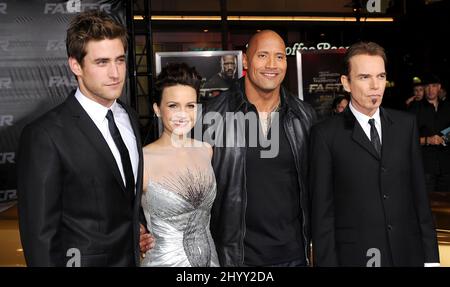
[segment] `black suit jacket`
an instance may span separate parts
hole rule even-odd
[[[116,162],[105,140],[95,124],[72,94],[67,100],[26,127],[23,131],[19,144],[18,165],[19,227],[27,266],[64,266],[73,256],[68,249],[77,248],[81,253],[81,266],[136,266],[139,262],[139,210],[142,186],[142,152],[137,118],[134,112],[125,104],[120,103],[128,114],[135,134],[139,155],[139,164],[135,198],[132,203],[127,194]]]
[[[425,188],[424,173],[415,118],[405,113],[381,108],[380,113],[382,129],[382,154],[380,158],[351,111],[348,107],[344,112],[313,127],[311,137],[311,163],[312,225],[314,264],[318,266],[365,266],[373,254],[369,249],[378,248],[381,256],[381,266],[421,266],[425,263],[439,262],[436,234]]]

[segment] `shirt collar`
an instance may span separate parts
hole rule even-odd
[[[349,106],[349,107],[355,117],[361,125],[362,127],[364,123],[365,124],[368,124],[369,119],[373,119],[372,118],[375,120],[375,124],[381,124],[380,117],[380,111],[379,106],[376,111],[372,117],[370,117],[356,110],[356,109],[353,105],[351,100]]]
[[[93,121],[101,123],[106,118],[106,114],[110,108],[114,113],[114,111],[116,107],[117,103],[116,99],[109,109],[104,106],[83,95],[79,88],[78,88],[75,94],[76,98],[87,113]]]

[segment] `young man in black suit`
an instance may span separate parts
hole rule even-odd
[[[386,84],[385,57],[384,49],[377,44],[360,42],[353,45],[348,49],[345,59],[346,71],[341,80],[345,90],[351,94],[350,106],[342,113],[313,127],[311,134],[311,162],[312,226],[314,264],[318,266],[425,266],[438,265],[439,259],[437,241],[425,185],[425,181],[416,122],[413,116],[403,112],[380,108]]]
[[[142,152],[137,118],[135,112],[119,100],[126,80],[126,56],[127,40],[126,29],[102,12],[92,11],[76,15],[68,28],[66,42],[70,69],[77,78],[78,88],[65,102],[43,115],[24,129],[20,142],[18,166],[19,216],[21,238],[25,256],[28,266],[139,266],[139,212],[142,184]]]

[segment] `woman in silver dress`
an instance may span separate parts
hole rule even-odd
[[[197,101],[201,78],[194,68],[190,68],[185,64],[170,64],[162,70],[156,81],[156,101],[153,105],[154,111],[163,124],[163,131],[159,139],[143,148],[144,156],[144,192],[142,198],[142,205],[150,233],[155,237],[155,247],[147,252],[141,264],[142,266],[209,267],[219,265],[214,243],[209,229],[210,211],[216,195],[216,182],[211,164],[212,148],[208,144],[190,139],[187,135],[195,123],[197,108]]]

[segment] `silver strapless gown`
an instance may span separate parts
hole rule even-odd
[[[146,192],[142,195],[142,205],[146,219],[148,223],[148,228],[156,240],[155,247],[147,252],[140,266],[149,267],[217,267],[219,264],[215,246],[210,233],[210,211],[216,195],[216,184],[213,176],[205,180],[196,180],[190,175],[174,180],[167,181],[163,184],[150,182]]]

